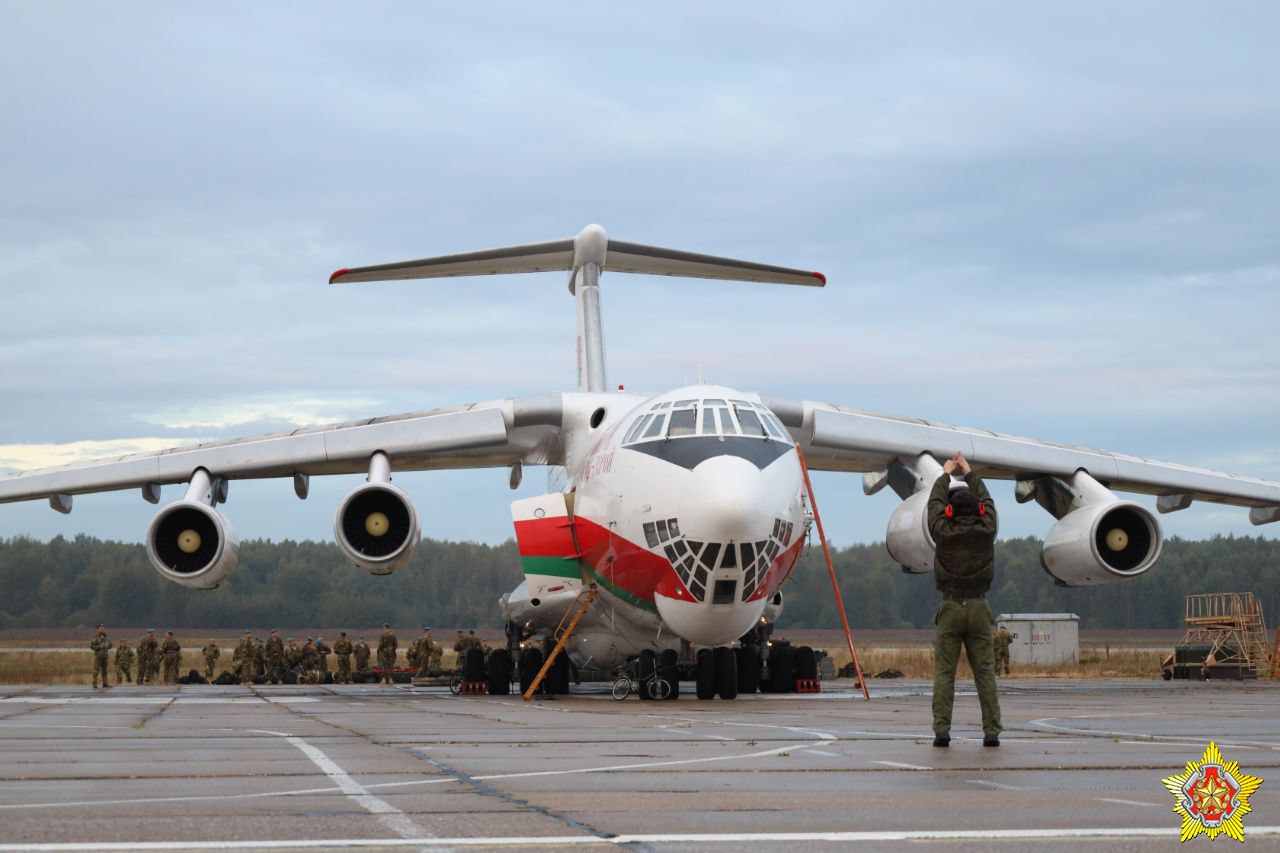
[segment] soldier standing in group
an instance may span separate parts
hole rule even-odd
[[[117,684],[121,684],[127,681],[133,682],[132,669],[134,659],[134,650],[128,646],[127,640],[122,639],[116,649],[115,667]]]
[[[94,658],[92,678],[92,686],[96,689],[99,685],[99,677],[103,688],[109,688],[108,673],[109,652],[113,645],[107,636],[104,625],[99,624],[96,633],[88,646],[94,653]]]
[[[307,637],[300,654],[300,666],[305,676],[307,683],[312,683],[315,677],[315,673],[319,666],[319,656],[315,647],[313,638]]]
[[[1012,635],[1003,625],[993,631],[993,641],[995,649],[996,667],[996,674],[1000,675],[1002,671],[1005,676],[1010,675],[1010,647],[1012,640]]]
[[[362,634],[358,639],[353,649],[356,671],[364,671],[368,669],[371,655],[371,650],[365,638]]]
[[[234,674],[243,686],[252,682],[253,656],[253,639],[251,630],[245,630],[233,653],[233,662]]]
[[[389,623],[384,623],[377,651],[378,668],[384,671],[380,682],[388,684],[393,683],[390,671],[395,668],[398,648],[398,642],[396,636],[391,632]]]
[[[291,670],[297,669],[301,663],[301,649],[297,646],[295,638],[289,636],[284,652],[284,659],[286,667]]]
[[[278,634],[278,630],[272,629],[265,645],[266,676],[271,684],[279,684],[283,682],[284,653],[284,645]]]
[[[452,647],[456,655],[456,666],[461,667],[463,663],[468,645],[468,640],[462,629],[457,629],[455,641]]]
[[[433,643],[430,628],[424,626],[422,633],[416,640],[412,648],[416,663],[417,669],[416,673],[417,677],[427,677],[428,669],[433,648]]]
[[[158,647],[154,628],[149,628],[139,642],[137,651],[138,663],[138,684],[147,684],[153,680],[157,671]]]
[[[160,647],[163,656],[164,672],[164,681],[168,684],[177,684],[181,655],[181,647],[179,643],[174,637],[172,631],[167,631],[165,639]]]
[[[321,674],[321,680],[323,680],[323,675],[329,672],[327,659],[332,650],[325,642],[322,637],[317,637],[316,646],[316,650],[319,661],[319,670]]]
[[[214,671],[217,660],[220,655],[220,648],[216,641],[211,639],[202,650],[202,654],[206,665],[206,679],[212,680],[214,676]]]
[[[256,638],[253,649],[253,674],[255,678],[265,678],[266,672],[265,646],[262,638]]]
[[[351,679],[351,656],[353,649],[351,642],[347,639],[347,631],[341,631],[339,639],[333,644],[333,651],[336,657],[337,671],[335,679],[336,683],[349,683]]]
[[[994,544],[998,525],[995,505],[986,487],[960,452],[944,464],[943,471],[933,486],[928,501],[928,529],[936,545],[934,563],[935,585],[944,595],[935,617],[934,680],[932,704],[935,747],[949,747],[955,683],[955,673],[962,644],[973,672],[982,714],[985,747],[998,747],[1002,727],[996,686],[994,653],[990,627],[994,619],[985,596],[994,578]]]
[[[429,657],[429,669],[438,672],[442,669],[442,657],[444,649],[442,644],[433,643],[431,649]]]

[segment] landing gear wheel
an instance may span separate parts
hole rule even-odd
[[[674,650],[668,649],[661,652],[658,658],[657,674],[659,679],[667,685],[668,689],[662,698],[673,699],[679,699],[679,672],[678,668],[679,654]]]
[[[716,692],[722,699],[731,700],[736,698],[738,693],[737,676],[737,660],[734,650],[728,647],[719,647],[714,650],[714,657]]]
[[[476,682],[485,680],[485,668],[483,652],[479,649],[469,649],[465,656],[462,668],[464,681],[469,682]]]
[[[510,691],[512,662],[510,654],[504,649],[498,649],[491,652],[487,666],[488,686],[488,695],[508,695]]]
[[[739,694],[755,694],[760,688],[762,666],[758,648],[754,646],[747,646],[736,649],[738,689]]]
[[[794,665],[795,651],[792,647],[775,645],[770,650],[769,662],[770,666],[770,693],[789,693],[794,692],[795,684],[795,672]]]
[[[637,671],[639,682],[639,695],[642,700],[650,700],[654,698],[653,684],[657,674],[657,655],[652,649],[646,649],[640,653]]]
[[[806,679],[815,680],[818,676],[818,667],[815,652],[811,647],[803,646],[796,650],[794,661],[795,679]]]
[[[546,692],[551,695],[567,695],[570,691],[571,670],[566,652],[562,651],[555,659],[545,678]]]
[[[709,700],[714,698],[716,693],[716,670],[713,649],[701,649],[697,652],[696,661],[696,695],[699,700]]]
[[[535,647],[531,647],[521,651],[518,665],[520,677],[520,690],[522,694],[526,692],[541,668],[544,659],[541,650]]]

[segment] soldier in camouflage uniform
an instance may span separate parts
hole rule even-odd
[[[322,637],[317,637],[315,646],[319,661],[319,670],[322,681],[324,674],[329,672],[328,663],[328,655],[332,653],[332,649],[325,642]]]
[[[997,747],[1002,726],[996,687],[994,656],[990,626],[994,618],[985,597],[994,577],[994,543],[998,526],[995,505],[986,487],[959,452],[943,466],[943,473],[934,484],[928,500],[928,526],[936,546],[934,563],[935,585],[944,595],[935,617],[934,682],[932,706],[936,747],[949,747],[956,669],[962,644],[973,672],[982,713],[985,746]],[[963,479],[951,477],[957,472]]]
[[[214,676],[214,671],[217,660],[220,656],[220,647],[214,640],[210,640],[202,650],[202,655],[205,661],[206,667],[206,679],[212,680]]]
[[[1012,635],[1005,627],[1001,626],[993,631],[993,642],[995,651],[996,667],[996,673],[1000,676],[1002,669],[1005,676],[1010,675],[1010,647],[1012,640]]]
[[[320,662],[313,638],[308,637],[301,650],[300,657],[300,667],[307,683],[314,683]]]
[[[363,635],[358,638],[358,642],[354,645],[353,652],[355,659],[355,665],[356,671],[363,671],[369,669],[369,663],[372,652]]]
[[[421,635],[415,641],[411,650],[417,670],[416,675],[420,677],[426,677],[428,673],[430,660],[434,644],[429,627],[424,627]]]
[[[301,650],[297,645],[295,638],[289,636],[284,652],[285,667],[291,670],[295,670],[301,665]]]
[[[452,648],[456,656],[456,665],[461,668],[468,646],[468,640],[462,629],[457,629],[456,636]]]
[[[150,683],[154,678],[157,671],[158,647],[154,628],[148,628],[146,634],[140,639],[137,650],[138,664],[138,678],[137,683],[142,684]]]
[[[394,682],[389,671],[395,668],[398,648],[398,641],[395,635],[391,631],[388,623],[384,623],[382,634],[380,638],[377,653],[378,669],[386,670],[381,679],[381,683],[390,684]]]
[[[104,625],[98,625],[96,634],[90,642],[89,647],[94,653],[94,657],[92,677],[92,686],[96,689],[99,685],[100,678],[102,688],[111,688],[108,679],[109,650],[114,646],[107,636]]]
[[[429,657],[429,669],[438,672],[442,669],[442,659],[444,648],[442,644],[433,643],[431,649]]]
[[[262,638],[256,638],[254,643],[253,660],[253,674],[255,678],[264,678],[266,674],[265,644]]]
[[[284,659],[284,645],[277,631],[273,629],[270,633],[265,645],[266,676],[271,684],[279,684],[283,682]]]
[[[163,658],[164,674],[164,683],[169,684],[176,684],[181,660],[181,648],[179,643],[174,637],[172,631],[166,631],[166,638],[159,647]]]
[[[233,662],[234,674],[241,684],[249,684],[252,680],[254,646],[252,632],[247,629],[235,648],[233,655]]]
[[[122,639],[116,649],[115,667],[117,684],[121,684],[127,681],[132,682],[132,670],[134,659],[134,650],[128,646],[127,640]]]
[[[346,631],[341,631],[339,639],[333,644],[333,651],[336,657],[337,670],[335,678],[336,683],[351,683],[351,657],[353,650],[352,643],[348,640]]]

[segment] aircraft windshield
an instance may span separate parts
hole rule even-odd
[[[694,436],[713,437],[745,436],[792,445],[789,434],[773,413],[761,404],[740,400],[727,400],[723,398],[710,398],[701,400],[666,401],[655,405],[636,419],[624,437],[623,446],[653,441],[667,441]]]

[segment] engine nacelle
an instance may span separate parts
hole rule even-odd
[[[909,573],[927,573],[933,571],[935,544],[928,529],[927,505],[930,494],[929,489],[916,492],[902,502],[890,517],[886,535],[886,544],[891,557]]]
[[[213,507],[198,500],[184,499],[171,504],[159,512],[150,524],[146,537],[146,549],[151,563],[162,576],[181,585],[193,588],[211,589],[217,587],[236,567],[238,559],[238,541],[227,519]]]
[[[1147,509],[1131,501],[1117,500],[1085,505],[1068,513],[1053,527],[1045,538],[1041,556],[1042,567],[1061,585],[1076,587],[1105,584],[1136,577],[1149,570],[1158,559],[1162,550],[1163,540],[1158,521]]]
[[[387,575],[407,564],[421,536],[417,514],[407,494],[389,482],[367,482],[352,490],[340,504],[335,516],[335,538],[340,549],[355,565],[374,574]]]

